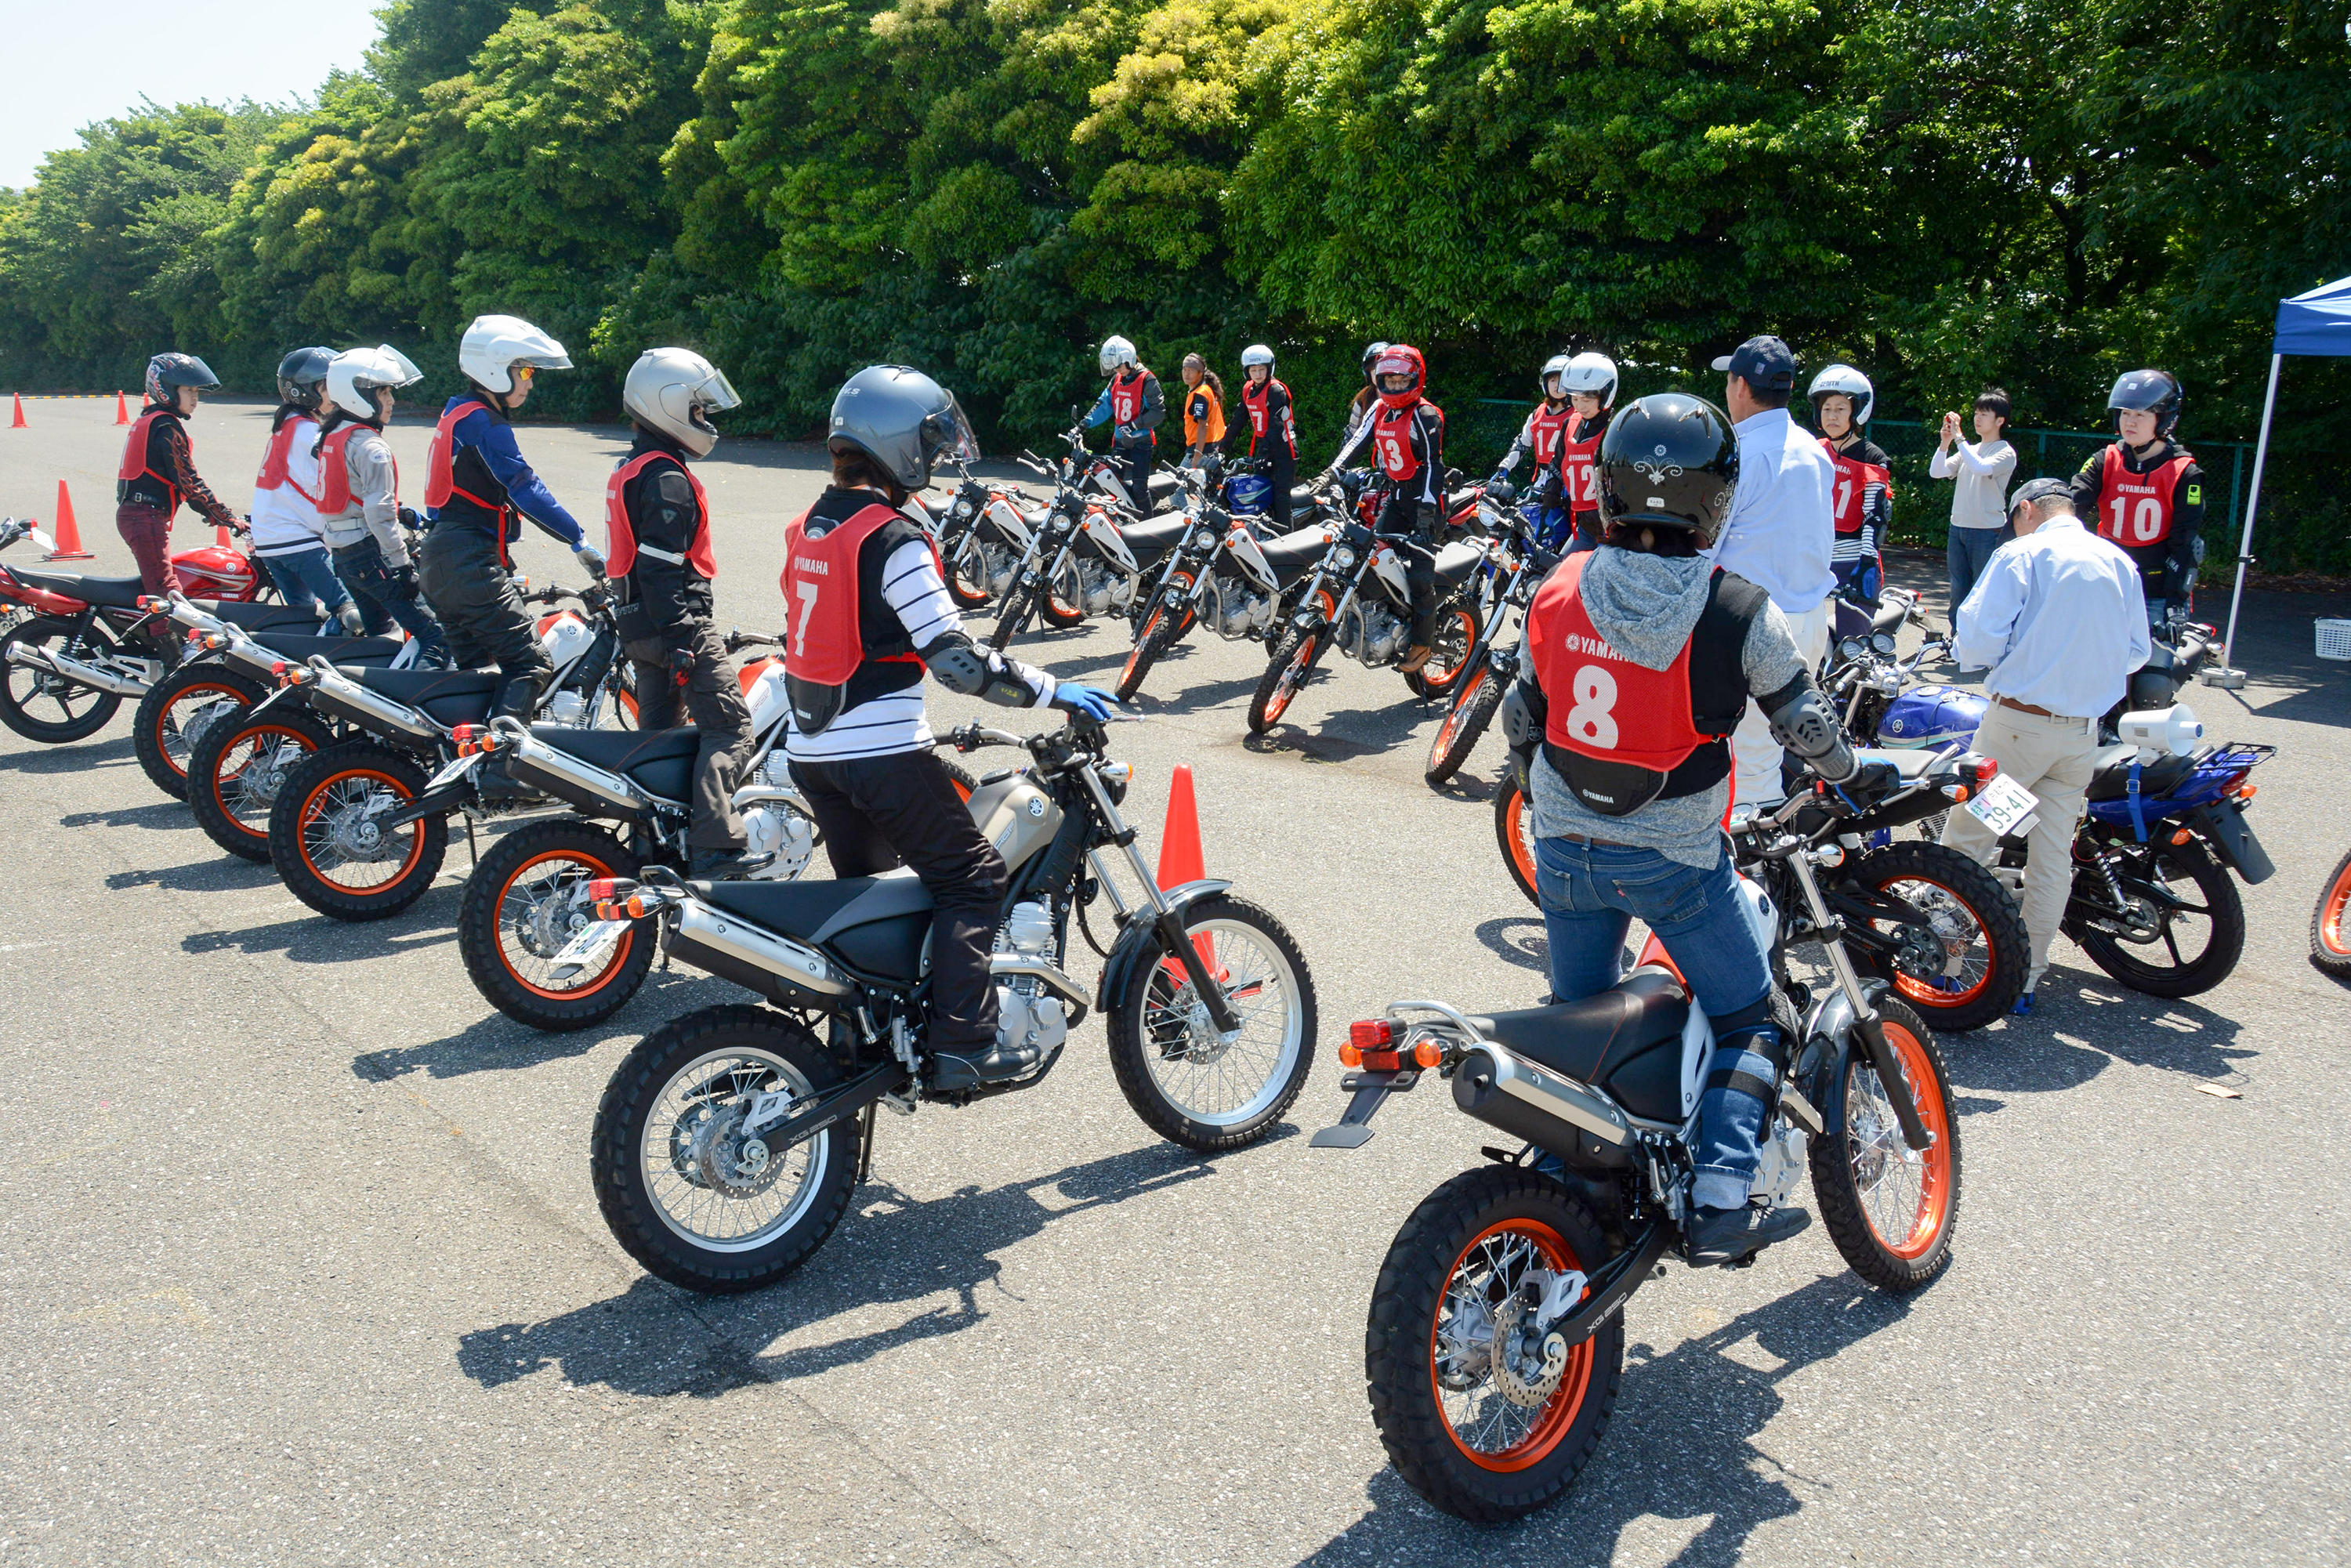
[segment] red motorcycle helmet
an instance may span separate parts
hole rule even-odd
[[[1408,344],[1390,344],[1378,359],[1374,371],[1374,382],[1380,402],[1392,409],[1402,409],[1418,401],[1425,390],[1426,369],[1424,357],[1417,349]],[[1400,390],[1392,390],[1387,383],[1390,377],[1399,375],[1409,377],[1408,385]]]

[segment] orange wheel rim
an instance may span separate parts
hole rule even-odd
[[[1426,683],[1435,689],[1442,691],[1458,678],[1463,666],[1458,664],[1447,665],[1432,657],[1430,663],[1423,666],[1421,674]],[[1457,610],[1454,616],[1461,634],[1462,658],[1466,661],[1468,650],[1476,642],[1477,630],[1474,619],[1467,610]]]
[[[297,840],[303,862],[314,876],[343,892],[357,896],[371,896],[397,888],[423,859],[425,837],[420,821],[399,831],[409,834],[408,852],[390,876],[371,885],[355,885],[338,877],[333,871],[319,864],[314,852],[312,831],[322,811],[322,800],[340,783],[364,782],[386,789],[404,802],[413,799],[400,780],[376,768],[357,768],[333,774],[315,787],[302,803],[298,818]],[[387,862],[367,862],[368,865],[384,865]]]
[[[1997,955],[1987,938],[1983,938],[1984,927],[1970,905],[1955,890],[1929,877],[1907,876],[1889,879],[1876,889],[1882,893],[1897,883],[1913,883],[1939,891],[1968,915],[1984,946],[1984,971],[1973,983],[1960,989],[1945,988],[1896,967],[1894,975],[1894,988],[1906,999],[1932,1009],[1949,1009],[1965,1006],[1980,997],[1991,985],[1999,968]]]
[[[496,946],[503,967],[516,983],[538,997],[559,1001],[577,1000],[600,991],[625,965],[637,936],[633,925],[620,936],[605,964],[589,982],[564,989],[549,988],[532,980],[517,967],[508,942],[509,930],[506,913],[507,902],[517,885],[533,868],[561,861],[581,869],[588,878],[615,876],[615,871],[599,857],[580,851],[550,851],[529,858],[516,868],[498,890]]]
[[[1488,675],[1488,671],[1482,667],[1462,689],[1442,722],[1432,745],[1430,762],[1433,767],[1442,762],[1459,727],[1460,721]]]
[[[1161,622],[1163,612],[1155,610],[1146,621],[1123,669],[1123,681],[1134,679],[1136,664],[1144,649]]]
[[[1293,696],[1316,648],[1316,639],[1310,637],[1302,642],[1289,668],[1270,695],[1265,706],[1265,717],[1268,724],[1277,720],[1286,709]]]
[[[264,842],[267,840],[266,823],[257,829],[248,824],[224,793],[224,787],[241,780],[246,770],[259,763],[266,753],[273,753],[289,739],[300,745],[306,755],[315,750],[308,737],[290,728],[266,722],[234,733],[218,755],[225,759],[234,755],[239,747],[249,743],[254,747],[243,763],[231,771],[215,771],[210,784],[214,802],[225,821],[236,831]]]
[[[1933,1138],[1928,1148],[1917,1152],[1920,1167],[1918,1191],[1906,1234],[1893,1236],[1865,1192],[1862,1210],[1879,1243],[1895,1256],[1908,1261],[1925,1256],[1938,1244],[1948,1224],[1953,1190],[1949,1122],[1933,1064],[1922,1042],[1904,1026],[1886,1018],[1881,1023],[1886,1039],[1900,1062],[1920,1120]],[[1894,1133],[1892,1144],[1902,1147],[1899,1132]]]
[[[2329,951],[2340,955],[2351,954],[2351,940],[2346,940],[2344,928],[2346,910],[2351,910],[2351,861],[2346,861],[2346,867],[2328,892],[2319,927],[2320,943]]]
[[[1513,783],[1505,810],[1512,859],[1526,886],[1536,886],[1537,878],[1532,844],[1526,825],[1526,790]]]
[[[1532,1468],[1552,1454],[1573,1427],[1589,1390],[1597,1355],[1590,1336],[1572,1350],[1558,1387],[1536,1412],[1528,1429],[1502,1446],[1489,1448],[1468,1440],[1447,1404],[1448,1396],[1474,1391],[1447,1387],[1447,1356],[1442,1336],[1449,1306],[1491,1309],[1501,1301],[1491,1293],[1497,1281],[1507,1290],[1516,1289],[1517,1276],[1504,1278],[1497,1269],[1485,1284],[1470,1290],[1464,1282],[1464,1270],[1530,1249],[1541,1267],[1555,1272],[1581,1268],[1575,1254],[1554,1228],[1536,1220],[1517,1218],[1491,1225],[1467,1242],[1448,1270],[1442,1298],[1430,1323],[1427,1355],[1433,1401],[1455,1446],[1470,1463],[1485,1470],[1509,1474]],[[1491,1412],[1505,1433],[1510,1429],[1501,1394],[1490,1391]]]
[[[175,730],[184,733],[184,727],[179,724],[177,716],[183,704],[200,699],[211,701],[227,698],[242,703],[246,700],[246,693],[217,682],[202,682],[186,686],[157,714],[153,739],[157,752],[168,768],[183,777],[187,774],[184,756],[175,756],[169,742],[169,732]]]

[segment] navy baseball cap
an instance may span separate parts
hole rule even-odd
[[[1785,343],[1775,336],[1761,335],[1747,340],[1732,353],[1712,361],[1712,369],[1740,377],[1761,390],[1792,390],[1796,377],[1797,361]]]
[[[2039,477],[2025,482],[2011,494],[2008,501],[2008,513],[2012,517],[2017,508],[2029,502],[2039,503],[2056,496],[2071,500],[2071,487],[2065,481],[2050,477]]]

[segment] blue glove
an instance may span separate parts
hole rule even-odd
[[[1059,684],[1051,706],[1098,723],[1108,721],[1120,706],[1111,693],[1080,683],[1064,681]]]

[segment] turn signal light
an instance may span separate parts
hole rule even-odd
[[[1957,784],[1944,787],[1941,792],[1949,800],[1956,803],[1963,803],[1970,798],[1971,790],[1967,784]]]
[[[468,757],[488,749],[485,727],[465,722],[452,727],[451,737],[458,757]]]
[[[1423,1039],[1415,1047],[1412,1053],[1413,1059],[1418,1066],[1425,1070],[1435,1069],[1441,1064],[1445,1054],[1443,1047],[1434,1039]]]
[[[1341,1046],[1338,1052],[1339,1059],[1342,1065],[1348,1068],[1359,1068],[1362,1064],[1362,1051],[1350,1041]]]
[[[646,910],[642,895],[632,895],[628,900],[617,902],[607,901],[595,903],[592,906],[592,913],[598,921],[612,921],[644,917]]]
[[[216,651],[225,646],[226,643],[226,637],[222,632],[204,633],[201,639],[202,646],[208,651]]]
[[[2240,787],[2235,792],[2237,798],[2241,800],[2250,800],[2258,793],[2258,787],[2248,783]]]
[[[2171,836],[2170,841],[2176,846],[2184,846],[2193,839],[2192,831],[2183,828],[2176,831]]]

